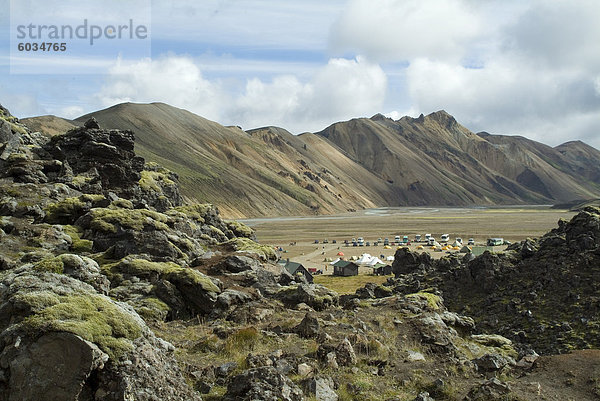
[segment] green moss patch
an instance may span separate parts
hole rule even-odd
[[[168,218],[166,215],[153,211],[142,209],[128,210],[130,209],[121,209],[97,208],[90,211],[92,219],[89,226],[96,231],[115,233],[117,232],[117,226],[128,229],[132,229],[138,231],[142,231],[147,227],[159,230],[165,230],[169,227],[164,223],[168,223]]]
[[[243,223],[236,221],[227,221],[225,223],[227,227],[228,228],[236,234],[236,236],[248,237],[252,237],[253,236],[255,232],[252,228],[248,226]]]
[[[142,189],[147,190],[158,192],[162,192],[161,185],[175,185],[175,182],[171,180],[165,172],[157,171],[152,171],[142,170],[141,173],[141,177],[139,181],[139,184]]]
[[[70,332],[96,344],[112,358],[117,358],[125,352],[134,349],[131,341],[141,336],[142,330],[136,321],[127,313],[106,298],[95,294],[59,296],[58,302],[47,306],[23,321],[23,326],[35,332],[44,332],[59,331]],[[33,296],[31,301],[39,304],[48,299],[47,294],[38,294],[42,301]],[[57,299],[50,299],[54,302]]]
[[[410,294],[406,295],[406,298],[419,298],[427,301],[429,307],[433,310],[439,310],[442,306],[443,305],[442,301],[440,297],[434,294],[427,292],[417,292],[419,293]]]
[[[53,223],[60,223],[66,220],[71,220],[75,216],[82,214],[85,207],[85,202],[76,197],[68,198],[64,200],[57,203],[53,203],[48,206],[45,211],[46,213],[46,221]]]
[[[208,292],[220,292],[219,288],[206,276],[196,270],[189,268],[184,268],[172,262],[153,262],[142,259],[126,259],[119,262],[103,266],[102,269],[109,278],[117,274],[134,276],[142,278],[150,278],[154,276],[166,279],[173,282],[185,284],[198,285]]]
[[[182,214],[189,218],[198,222],[202,224],[205,222],[205,217],[208,212],[213,208],[213,204],[194,204],[192,205],[180,206],[172,208],[167,214],[177,215],[178,214]]]
[[[146,320],[151,320],[164,321],[170,310],[168,305],[159,299],[154,297],[149,297],[134,301],[132,305],[138,314]]]
[[[45,208],[46,216],[46,221],[50,223],[66,223],[71,222],[86,213],[88,209],[96,206],[106,198],[102,195],[89,194],[85,194],[78,197],[67,198],[59,202],[50,204]]]
[[[266,260],[276,260],[277,256],[275,250],[271,246],[265,245],[260,244],[250,239],[246,238],[234,238],[224,243],[224,244],[233,247],[237,251],[241,251],[258,254],[262,258]]]
[[[113,201],[109,207],[114,209],[117,208],[128,209],[132,209],[134,208],[133,204],[130,200],[124,199],[118,199],[114,201]]]
[[[71,251],[78,253],[88,253],[92,252],[93,245],[93,241],[89,240],[81,239],[82,232],[80,228],[70,225],[64,225],[63,228],[64,232],[71,237],[72,242],[71,247]]]
[[[51,258],[47,258],[40,261],[36,263],[33,267],[35,271],[49,272],[61,274],[64,272],[64,265],[62,261],[59,257],[55,257]]]

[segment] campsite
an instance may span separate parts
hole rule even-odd
[[[256,230],[257,237],[261,243],[270,244],[281,250],[281,257],[302,264],[308,269],[322,270],[324,276],[334,275],[335,267],[331,263],[339,259],[357,262],[359,276],[373,276],[374,264],[391,265],[397,248],[407,246],[412,250],[420,252],[429,252],[435,259],[462,250],[463,246],[455,247],[457,238],[461,238],[464,246],[471,237],[475,242],[474,252],[485,250],[502,251],[506,246],[496,241],[487,248],[489,239],[502,239],[509,242],[513,242],[540,235],[554,227],[559,219],[570,219],[574,213],[545,206],[519,206],[498,208],[380,208],[328,216],[271,218],[246,220],[245,222]],[[436,251],[425,242],[428,235],[436,239],[442,247],[442,236],[447,235],[450,248]],[[365,253],[379,260],[370,265],[364,262]],[[418,235],[422,241],[414,242]]]

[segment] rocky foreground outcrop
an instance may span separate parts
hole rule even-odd
[[[147,165],[134,152],[133,132],[101,129],[93,119],[83,127],[50,139],[29,131],[5,110],[1,108],[0,131],[0,236],[1,242],[0,271],[0,399],[18,400],[52,400],[201,399],[188,385],[174,357],[172,345],[154,335],[143,319],[164,320],[212,313],[224,292],[221,283],[190,267],[205,255],[210,247],[235,239],[255,246],[252,230],[238,223],[227,223],[221,220],[216,209],[210,205],[183,205],[174,174],[156,165]]]
[[[474,259],[469,253],[464,258],[450,257],[436,261],[426,256],[403,249],[397,251],[393,268],[396,278],[385,284],[395,293],[409,293],[425,288],[435,288],[443,295],[449,308],[467,314],[475,319],[480,330],[502,334],[527,347],[531,347],[539,353],[554,354],[576,349],[596,348],[600,346],[598,314],[600,310],[600,209],[588,206],[569,221],[560,220],[557,227],[539,239],[530,239],[510,245],[506,251],[498,254],[487,252]]]

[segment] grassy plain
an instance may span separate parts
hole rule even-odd
[[[341,215],[298,217],[286,217],[243,220],[256,230],[258,240],[264,244],[271,244],[283,248],[282,257],[303,263],[308,267],[314,267],[324,270],[324,273],[331,273],[331,267],[325,272],[326,260],[336,258],[338,252],[342,252],[346,258],[360,255],[365,252],[377,256],[392,256],[397,248],[385,249],[381,246],[375,247],[345,247],[342,241],[360,237],[370,242],[387,237],[392,241],[395,235],[408,235],[412,241],[415,235],[429,233],[439,239],[443,233],[450,234],[451,240],[459,236],[465,241],[472,236],[478,244],[483,245],[488,237],[501,237],[512,242],[519,241],[529,237],[537,237],[556,227],[559,218],[569,219],[575,214],[569,211],[552,209],[543,206],[531,207],[518,206],[499,208],[386,208],[360,211]],[[441,257],[445,253],[433,252],[433,257]],[[413,243],[410,249],[416,249],[417,244]],[[322,244],[324,239],[329,240],[328,244]],[[331,244],[335,238],[338,244]],[[363,269],[361,275],[369,270]],[[313,242],[318,239],[319,245]]]

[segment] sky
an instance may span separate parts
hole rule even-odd
[[[323,130],[327,125],[356,117],[369,117],[379,112],[396,120],[405,115],[416,116],[444,109],[473,132],[520,135],[554,146],[571,140],[581,140],[600,149],[600,0],[261,0],[154,1],[154,0],[119,1],[119,15],[148,19],[150,37],[136,48],[125,48],[116,52],[109,45],[82,46],[76,50],[81,57],[67,61],[60,54],[51,54],[54,68],[27,74],[14,73],[9,64],[14,61],[16,43],[10,41],[17,7],[29,8],[42,18],[112,21],[117,6],[111,7],[108,2],[87,2],[81,0],[0,0],[0,102],[18,117],[52,114],[71,119],[121,102],[164,102],[226,125],[237,125],[247,129],[269,125],[284,127],[294,134]],[[30,62],[45,68],[51,57]],[[72,1],[68,13],[57,11],[66,1]]]

